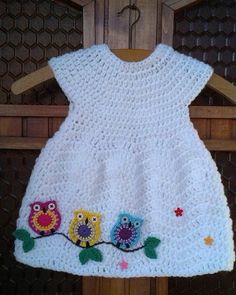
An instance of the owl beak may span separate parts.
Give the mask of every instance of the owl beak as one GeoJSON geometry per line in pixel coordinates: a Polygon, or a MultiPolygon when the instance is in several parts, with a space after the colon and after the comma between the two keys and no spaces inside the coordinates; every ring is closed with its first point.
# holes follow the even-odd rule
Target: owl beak
{"type": "Polygon", "coordinates": [[[43,207],[43,212],[46,213],[46,209],[47,208],[43,207]]]}
{"type": "Polygon", "coordinates": [[[131,225],[131,220],[128,225],[130,228],[132,224],[131,225]]]}
{"type": "Polygon", "coordinates": [[[85,222],[87,225],[88,221],[88,218],[86,218],[85,222]]]}

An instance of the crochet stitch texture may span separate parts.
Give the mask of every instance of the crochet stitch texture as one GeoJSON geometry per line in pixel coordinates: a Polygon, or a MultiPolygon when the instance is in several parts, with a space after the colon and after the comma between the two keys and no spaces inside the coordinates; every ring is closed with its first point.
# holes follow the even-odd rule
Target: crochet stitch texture
{"type": "Polygon", "coordinates": [[[192,276],[232,270],[235,259],[232,224],[230,213],[219,172],[215,163],[190,120],[188,107],[193,99],[200,93],[213,73],[213,68],[207,64],[177,51],[161,42],[148,57],[138,62],[130,62],[122,60],[115,55],[106,44],[102,43],[51,58],[49,64],[53,71],[56,79],[69,101],[69,113],[57,132],[49,139],[36,160],[20,209],[17,225],[14,255],[18,261],[34,267],[39,267],[86,276],[120,277],[165,276],[192,276]],[[39,236],[33,231],[28,222],[31,213],[39,230],[39,236]],[[34,203],[39,202],[46,204],[51,201],[56,205],[34,206],[37,213],[31,211],[34,203]],[[54,227],[52,216],[60,216],[60,228],[54,227]]]}

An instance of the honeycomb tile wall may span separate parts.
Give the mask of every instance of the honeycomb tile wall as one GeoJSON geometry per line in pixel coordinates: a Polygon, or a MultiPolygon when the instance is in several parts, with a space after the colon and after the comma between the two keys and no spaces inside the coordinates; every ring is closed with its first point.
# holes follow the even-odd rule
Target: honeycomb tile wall
{"type": "MultiPolygon", "coordinates": [[[[228,0],[222,1],[218,0],[212,1],[203,1],[197,5],[192,7],[186,8],[175,15],[175,25],[174,42],[173,47],[179,51],[211,64],[214,68],[215,72],[236,85],[236,61],[235,57],[236,47],[236,1],[228,0]]],[[[186,278],[169,278],[169,295],[232,295],[236,293],[236,269],[231,272],[220,272],[216,274],[206,275],[200,277],[186,278]]],[[[234,238],[236,242],[236,152],[215,152],[211,151],[211,155],[215,161],[220,172],[229,204],[231,216],[233,220],[234,238]]],[[[221,96],[210,90],[205,88],[199,96],[193,101],[191,105],[220,105],[218,106],[228,105],[232,106],[233,104],[221,96]]]]}
{"type": "Polygon", "coordinates": [[[0,46],[1,50],[0,63],[0,77],[1,81],[0,96],[0,104],[52,104],[61,105],[68,104],[68,100],[61,92],[55,81],[46,83],[23,95],[15,95],[10,92],[11,85],[14,81],[35,70],[47,64],[47,61],[50,57],[59,55],[83,47],[82,16],[82,8],[69,6],[66,1],[34,0],[4,0],[0,0],[0,17],[1,21],[0,32],[0,46]]]}

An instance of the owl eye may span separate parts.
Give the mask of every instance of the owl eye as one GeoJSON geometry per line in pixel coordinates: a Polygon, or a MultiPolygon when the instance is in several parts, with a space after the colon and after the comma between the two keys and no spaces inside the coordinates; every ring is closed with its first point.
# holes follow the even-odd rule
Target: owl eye
{"type": "Polygon", "coordinates": [[[82,213],[78,213],[77,217],[79,220],[83,219],[83,214],[82,213]]]}
{"type": "Polygon", "coordinates": [[[97,217],[95,216],[93,216],[92,219],[93,222],[97,222],[97,217]]]}
{"type": "Polygon", "coordinates": [[[126,216],[122,218],[122,222],[124,223],[128,222],[128,216],[127,218],[126,216]]]}
{"type": "Polygon", "coordinates": [[[36,204],[33,206],[33,210],[36,211],[40,211],[41,208],[39,204],[36,204]]]}
{"type": "Polygon", "coordinates": [[[140,222],[137,221],[134,223],[135,227],[139,227],[140,226],[140,222]]]}
{"type": "Polygon", "coordinates": [[[55,205],[54,203],[49,203],[48,206],[49,211],[50,210],[54,210],[56,206],[55,205]]]}

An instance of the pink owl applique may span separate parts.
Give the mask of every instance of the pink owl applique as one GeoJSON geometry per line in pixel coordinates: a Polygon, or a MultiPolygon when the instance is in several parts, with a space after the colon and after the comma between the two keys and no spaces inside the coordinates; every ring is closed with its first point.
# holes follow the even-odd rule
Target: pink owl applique
{"type": "Polygon", "coordinates": [[[57,209],[57,205],[56,201],[52,200],[45,202],[41,202],[37,201],[31,204],[30,203],[31,211],[28,220],[29,224],[33,231],[43,236],[44,235],[48,235],[54,233],[59,227],[61,223],[61,216],[58,210],[57,209]]]}

